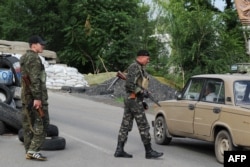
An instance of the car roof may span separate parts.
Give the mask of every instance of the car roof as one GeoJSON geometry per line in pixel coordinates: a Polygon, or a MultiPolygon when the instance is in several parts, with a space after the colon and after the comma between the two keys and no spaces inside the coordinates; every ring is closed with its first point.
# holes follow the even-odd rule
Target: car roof
{"type": "Polygon", "coordinates": [[[208,78],[221,79],[225,81],[231,81],[231,82],[235,80],[250,80],[250,75],[248,74],[203,74],[199,75],[195,75],[190,78],[208,78]]]}

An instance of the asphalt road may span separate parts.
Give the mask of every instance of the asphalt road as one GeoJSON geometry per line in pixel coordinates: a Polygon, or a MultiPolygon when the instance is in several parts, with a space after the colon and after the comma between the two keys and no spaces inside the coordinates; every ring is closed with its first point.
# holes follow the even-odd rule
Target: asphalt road
{"type": "MultiPolygon", "coordinates": [[[[59,127],[59,136],[66,138],[66,147],[64,150],[56,151],[40,151],[49,158],[47,162],[39,162],[32,160],[26,160],[23,145],[18,139],[18,135],[7,134],[3,136],[0,136],[0,167],[38,167],[42,166],[51,167],[118,167],[124,167],[150,167],[154,166],[159,167],[220,167],[224,166],[218,163],[215,158],[212,144],[190,139],[173,139],[169,146],[164,146],[156,145],[152,136],[152,148],[158,151],[164,152],[164,156],[158,159],[152,160],[145,159],[145,152],[135,123],[132,132],[130,132],[128,141],[125,147],[125,151],[134,155],[132,159],[116,158],[113,157],[117,142],[117,137],[122,117],[123,111],[122,107],[117,107],[101,103],[70,95],[71,94],[56,92],[49,92],[49,104],[51,123],[59,127]]],[[[149,114],[147,116],[150,123],[153,119],[153,115],[149,114]]],[[[151,128],[151,136],[153,133],[153,128],[151,128]]]]}

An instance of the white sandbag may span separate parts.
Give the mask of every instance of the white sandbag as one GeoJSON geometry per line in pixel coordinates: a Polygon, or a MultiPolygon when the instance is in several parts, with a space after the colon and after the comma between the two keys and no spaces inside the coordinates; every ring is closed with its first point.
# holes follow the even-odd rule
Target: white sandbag
{"type": "Polygon", "coordinates": [[[53,83],[58,84],[65,84],[66,81],[62,79],[57,79],[53,81],[55,82],[53,83]]]}
{"type": "Polygon", "coordinates": [[[57,87],[61,87],[65,85],[65,83],[58,83],[54,82],[53,85],[53,86],[57,87]]]}
{"type": "Polygon", "coordinates": [[[65,69],[63,67],[57,68],[54,67],[55,69],[54,73],[56,74],[59,73],[65,73],[65,69]]]}
{"type": "Polygon", "coordinates": [[[67,67],[66,70],[67,73],[77,73],[78,71],[76,68],[72,67],[67,67]]]}
{"type": "Polygon", "coordinates": [[[55,73],[55,69],[52,65],[50,66],[46,68],[45,67],[45,72],[48,73],[55,73]]]}

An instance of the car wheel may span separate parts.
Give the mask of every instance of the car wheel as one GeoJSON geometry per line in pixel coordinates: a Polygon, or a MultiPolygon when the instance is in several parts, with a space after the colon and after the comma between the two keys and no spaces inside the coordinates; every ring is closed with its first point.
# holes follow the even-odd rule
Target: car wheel
{"type": "Polygon", "coordinates": [[[217,161],[221,163],[224,163],[224,151],[231,151],[235,150],[235,146],[234,148],[231,137],[229,133],[225,130],[221,130],[217,135],[216,137],[215,144],[215,153],[217,161]]]}
{"type": "Polygon", "coordinates": [[[7,104],[10,104],[12,100],[12,94],[9,88],[6,86],[2,84],[0,84],[0,102],[3,102],[7,104]]]}
{"type": "Polygon", "coordinates": [[[157,117],[155,121],[154,130],[154,134],[155,142],[158,144],[163,145],[167,145],[171,142],[172,138],[173,137],[167,137],[167,130],[168,132],[167,126],[165,120],[162,116],[158,117],[157,117]]]}

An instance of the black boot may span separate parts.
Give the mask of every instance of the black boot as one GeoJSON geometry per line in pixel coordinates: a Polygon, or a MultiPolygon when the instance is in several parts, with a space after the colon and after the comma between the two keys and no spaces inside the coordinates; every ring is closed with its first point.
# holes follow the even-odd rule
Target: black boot
{"type": "Polygon", "coordinates": [[[125,152],[124,149],[124,144],[126,143],[122,142],[118,142],[116,150],[114,156],[117,157],[132,158],[133,156],[132,155],[125,152]]]}
{"type": "Polygon", "coordinates": [[[144,145],[145,146],[146,156],[145,155],[146,159],[148,159],[157,158],[162,156],[163,154],[164,153],[160,153],[155,151],[151,148],[151,143],[144,145]]]}

